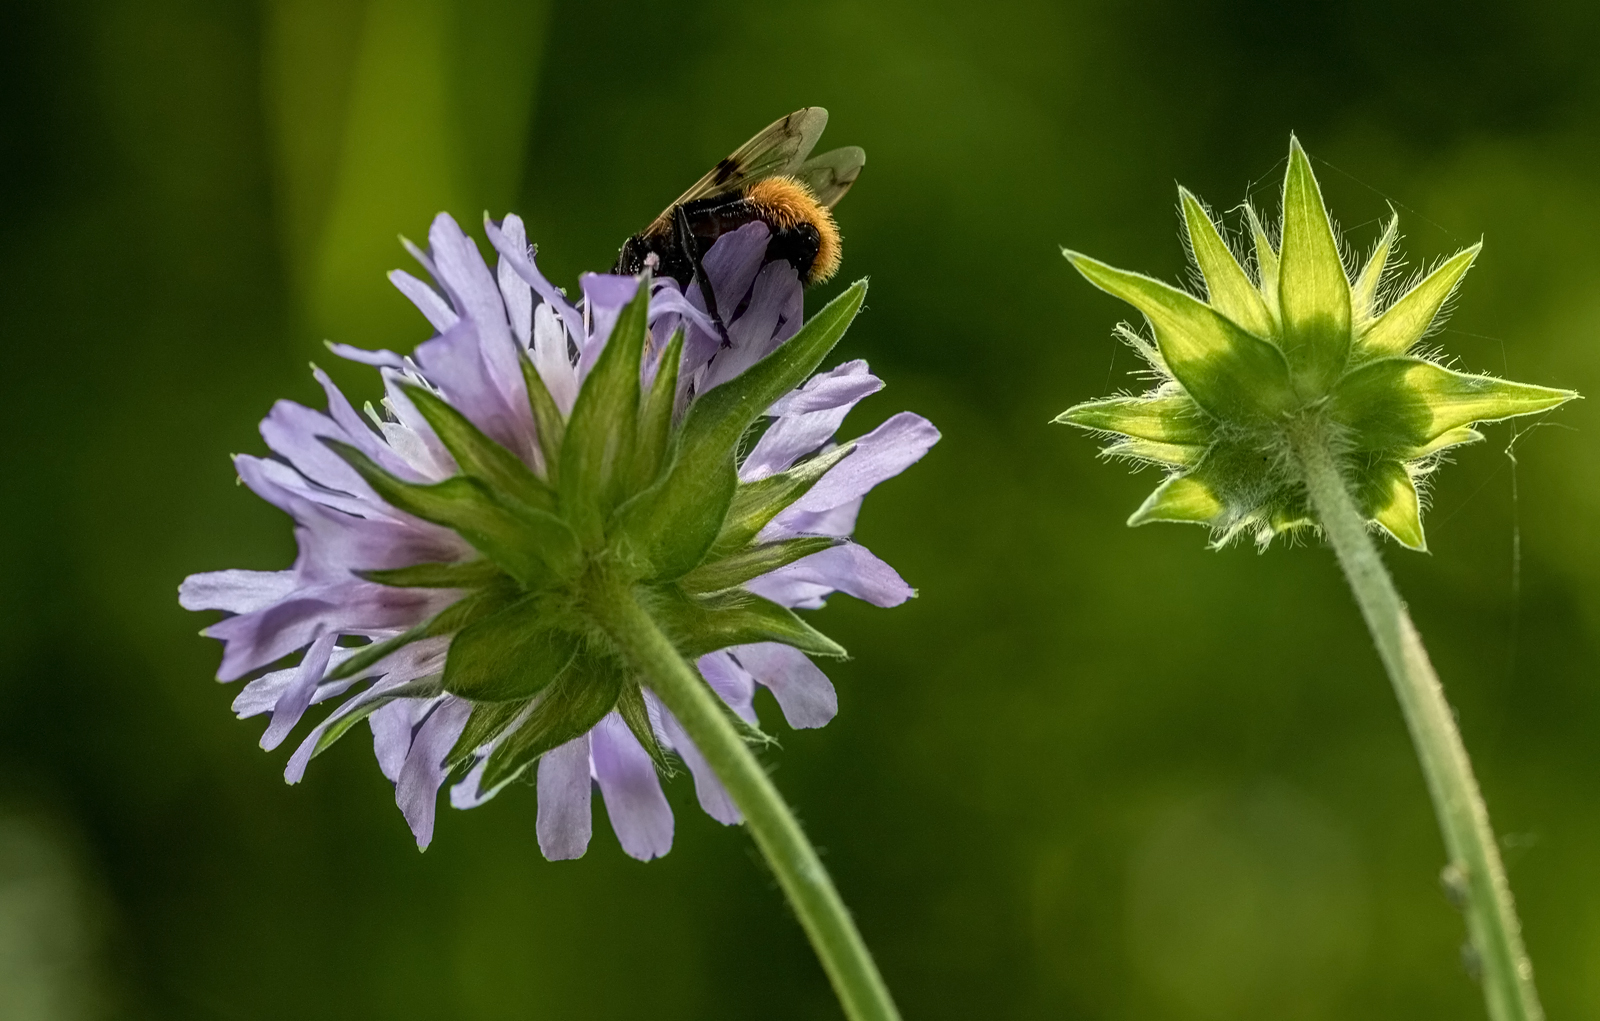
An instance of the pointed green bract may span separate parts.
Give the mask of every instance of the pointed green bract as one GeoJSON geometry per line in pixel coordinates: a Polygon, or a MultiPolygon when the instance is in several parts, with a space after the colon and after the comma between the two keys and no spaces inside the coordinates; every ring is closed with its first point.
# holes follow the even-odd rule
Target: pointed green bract
{"type": "Polygon", "coordinates": [[[443,688],[452,694],[478,702],[518,701],[534,696],[555,680],[576,658],[581,643],[577,635],[564,629],[559,607],[549,597],[535,595],[523,599],[462,629],[451,642],[444,670],[443,688]]]}
{"type": "Polygon", "coordinates": [[[1187,394],[1176,393],[1145,397],[1116,397],[1080,404],[1059,415],[1053,422],[1164,443],[1204,444],[1209,442],[1216,425],[1187,394]]]}
{"type": "Polygon", "coordinates": [[[581,540],[588,546],[598,546],[604,534],[605,518],[620,500],[633,462],[640,399],[639,367],[646,336],[650,281],[642,277],[635,297],[623,308],[600,355],[579,392],[565,434],[561,451],[559,490],[564,513],[581,540]]]}
{"type": "Polygon", "coordinates": [[[1108,458],[1121,458],[1161,464],[1174,467],[1189,468],[1195,467],[1203,460],[1210,448],[1203,444],[1180,444],[1164,443],[1137,438],[1127,438],[1112,443],[1101,449],[1101,455],[1108,458]]]}
{"type": "Polygon", "coordinates": [[[548,388],[527,352],[523,351],[518,358],[529,400],[541,453],[545,463],[545,479],[551,487],[559,485],[559,458],[565,434],[565,420],[548,388]]]}
{"type": "Polygon", "coordinates": [[[480,790],[492,790],[512,779],[546,752],[586,734],[616,706],[624,680],[620,663],[581,656],[544,691],[520,726],[502,738],[488,759],[480,784],[480,790]]]}
{"type": "Polygon", "coordinates": [[[1259,288],[1275,327],[1274,334],[1281,329],[1281,310],[1279,302],[1280,264],[1278,254],[1252,206],[1247,203],[1244,208],[1253,241],[1259,288]]]}
{"type": "Polygon", "coordinates": [[[405,588],[460,588],[473,589],[488,585],[505,578],[500,569],[490,560],[478,559],[456,563],[424,563],[397,569],[354,571],[359,578],[387,586],[405,588]]]}
{"type": "Polygon", "coordinates": [[[698,396],[672,446],[664,478],[620,511],[621,527],[637,544],[634,553],[653,566],[657,578],[677,578],[698,564],[717,537],[737,485],[734,462],[737,445],[746,430],[773,402],[806,379],[834,347],[861,307],[867,288],[865,280],[857,282],[808,320],[793,337],[744,373],[698,396]]]}
{"type": "Polygon", "coordinates": [[[1065,256],[1084,277],[1099,288],[1136,306],[1151,323],[1161,355],[1174,377],[1199,406],[1216,417],[1257,422],[1275,417],[1288,409],[1293,396],[1283,355],[1271,343],[1249,334],[1193,296],[1147,276],[1117,269],[1070,250],[1065,256]]]}
{"type": "Polygon", "coordinates": [[[854,443],[849,443],[815,456],[787,470],[753,482],[741,484],[735,490],[721,528],[708,554],[713,559],[728,556],[744,548],[780,512],[798,500],[828,472],[856,450],[854,443]]]}
{"type": "Polygon", "coordinates": [[[1127,521],[1129,527],[1154,522],[1168,522],[1210,524],[1222,516],[1226,507],[1210,487],[1194,476],[1184,475],[1170,478],[1159,486],[1127,521]]]}
{"type": "Polygon", "coordinates": [[[1419,551],[1427,550],[1421,518],[1422,504],[1414,480],[1400,461],[1384,459],[1377,462],[1362,477],[1355,480],[1355,498],[1363,513],[1408,548],[1419,551]]]}
{"type": "Polygon", "coordinates": [[[1194,258],[1205,279],[1210,306],[1256,337],[1269,338],[1275,333],[1275,323],[1259,291],[1236,260],[1213,222],[1195,197],[1185,189],[1180,188],[1180,200],[1194,258]]]}
{"type": "Polygon", "coordinates": [[[616,704],[616,710],[649,756],[659,774],[668,778],[675,774],[664,750],[658,741],[641,686],[637,681],[623,681],[616,704]]]}
{"type": "Polygon", "coordinates": [[[1291,138],[1291,148],[1283,195],[1283,235],[1281,239],[1279,293],[1283,327],[1281,344],[1291,366],[1295,384],[1303,395],[1322,393],[1343,372],[1350,350],[1351,292],[1334,233],[1309,161],[1297,141],[1291,138]]]}
{"type": "Polygon", "coordinates": [[[732,451],[745,431],[772,403],[808,378],[848,329],[864,302],[868,283],[861,279],[807,321],[795,335],[750,369],[700,396],[692,406],[683,427],[683,453],[673,473],[687,471],[697,457],[712,463],[721,459],[722,452],[732,451]]]}
{"type": "Polygon", "coordinates": [[[748,592],[738,590],[706,596],[691,596],[675,588],[669,589],[642,589],[637,593],[641,603],[673,641],[687,655],[695,657],[730,646],[763,642],[779,642],[816,656],[841,657],[847,655],[843,648],[808,624],[792,611],[748,592]]]}
{"type": "Polygon", "coordinates": [[[556,509],[555,493],[512,453],[488,437],[454,407],[426,388],[412,384],[401,384],[405,394],[427,421],[456,462],[462,474],[479,480],[499,494],[510,497],[530,508],[549,513],[556,509]]]}
{"type": "Polygon", "coordinates": [[[669,447],[685,333],[681,327],[675,331],[662,355],[655,378],[640,410],[638,445],[635,456],[634,481],[636,490],[644,489],[659,476],[669,447]]]}
{"type": "Polygon", "coordinates": [[[845,540],[831,536],[808,536],[753,546],[721,559],[710,559],[680,579],[680,584],[686,592],[699,594],[727,590],[810,555],[842,544],[845,540]]]}
{"type": "Polygon", "coordinates": [[[1537,412],[1558,406],[1576,396],[1573,392],[1510,382],[1492,377],[1459,373],[1420,358],[1398,357],[1371,362],[1352,371],[1335,389],[1328,409],[1333,418],[1349,430],[1351,440],[1359,449],[1397,451],[1427,447],[1442,434],[1470,423],[1493,421],[1537,412]]]}
{"type": "Polygon", "coordinates": [[[532,698],[514,701],[488,702],[474,705],[462,732],[444,761],[449,770],[456,770],[470,762],[478,748],[492,740],[532,705],[532,698]]]}
{"type": "Polygon", "coordinates": [[[422,639],[453,634],[481,619],[495,613],[516,599],[514,586],[496,584],[473,593],[451,605],[429,620],[391,638],[365,646],[324,675],[323,681],[338,681],[356,676],[404,647],[422,639]]]}
{"type": "Polygon", "coordinates": [[[1388,225],[1352,288],[1351,304],[1353,326],[1357,334],[1365,332],[1376,313],[1377,292],[1383,278],[1398,235],[1398,215],[1391,215],[1388,225]]]}
{"type": "Polygon", "coordinates": [[[563,521],[553,515],[520,505],[507,505],[490,488],[473,478],[461,475],[428,485],[412,484],[394,478],[354,447],[323,437],[323,442],[354,468],[379,496],[396,508],[454,531],[527,588],[539,588],[555,578],[570,576],[582,554],[575,536],[563,521]]]}
{"type": "Polygon", "coordinates": [[[369,717],[375,711],[397,700],[407,698],[430,698],[440,694],[437,677],[427,677],[405,683],[355,705],[326,721],[323,731],[311,752],[310,758],[317,757],[333,745],[356,725],[369,717]]]}
{"type": "Polygon", "coordinates": [[[1402,449],[1399,455],[1405,459],[1414,459],[1425,458],[1450,448],[1480,442],[1485,438],[1482,433],[1471,427],[1463,426],[1444,431],[1426,444],[1402,449]]]}
{"type": "Polygon", "coordinates": [[[1424,335],[1434,322],[1439,311],[1482,249],[1480,244],[1463,251],[1448,260],[1394,303],[1374,321],[1358,343],[1359,356],[1365,358],[1401,355],[1410,350],[1424,335]]]}

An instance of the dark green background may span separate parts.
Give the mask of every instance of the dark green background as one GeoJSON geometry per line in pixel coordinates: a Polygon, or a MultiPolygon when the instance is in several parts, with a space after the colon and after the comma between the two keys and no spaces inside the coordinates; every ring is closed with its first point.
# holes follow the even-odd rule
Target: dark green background
{"type": "MultiPolygon", "coordinates": [[[[1329,553],[1319,546],[1208,552],[1198,528],[1122,526],[1157,477],[1095,462],[1093,441],[1047,420],[1071,403],[1138,383],[1109,331],[1129,311],[1071,274],[1058,244],[1175,280],[1184,274],[1174,182],[1226,209],[1249,194],[1272,210],[1290,130],[1299,132],[1352,244],[1368,246],[1393,202],[1415,267],[1485,238],[1444,343],[1468,368],[1600,394],[1600,16],[1582,3],[991,2],[767,5],[275,0],[263,3],[10,3],[0,23],[0,264],[5,358],[0,382],[0,962],[0,1001],[26,1018],[837,1018],[811,953],[745,835],[707,819],[680,780],[675,850],[648,866],[623,857],[600,814],[587,858],[551,865],[536,853],[533,791],[519,788],[471,814],[445,810],[433,849],[418,855],[363,738],[353,736],[292,789],[212,678],[220,650],[175,603],[176,583],[193,570],[283,567],[293,554],[288,520],[234,484],[228,453],[263,451],[254,425],[279,395],[321,405],[306,368],[325,338],[408,350],[428,329],[381,277],[440,207],[473,224],[483,208],[520,210],[559,282],[608,266],[617,245],[708,166],[772,118],[809,103],[832,109],[826,144],[863,144],[871,161],[842,209],[846,278],[872,276],[870,301],[839,355],[866,358],[889,385],[846,424],[852,434],[905,407],[930,416],[946,436],[927,459],[868,501],[859,535],[922,592],[893,612],[838,598],[817,620],[856,656],[832,668],[842,712],[826,730],[784,734],[772,766],[830,865],[908,1018],[1282,1019],[1482,1017],[1457,951],[1463,928],[1436,886],[1443,850],[1395,702],[1329,553]],[[58,1007],[17,1007],[26,991],[53,988],[58,1007]]],[[[1515,446],[1502,426],[1437,479],[1427,555],[1387,552],[1453,699],[1500,833],[1550,1017],[1600,1016],[1600,677],[1600,460],[1593,402],[1565,408],[1515,446]]],[[[338,379],[371,397],[375,374],[339,365],[338,379]]]]}

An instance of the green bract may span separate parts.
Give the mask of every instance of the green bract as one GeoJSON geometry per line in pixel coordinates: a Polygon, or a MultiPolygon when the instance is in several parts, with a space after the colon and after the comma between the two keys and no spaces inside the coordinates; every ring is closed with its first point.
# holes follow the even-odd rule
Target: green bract
{"type": "Polygon", "coordinates": [[[1291,434],[1314,435],[1331,445],[1362,514],[1409,548],[1425,549],[1420,484],[1444,450],[1483,438],[1471,425],[1544,411],[1578,396],[1570,392],[1457,372],[1416,351],[1481,246],[1459,252],[1402,294],[1386,291],[1386,275],[1393,267],[1397,223],[1392,219],[1368,261],[1356,274],[1348,271],[1308,158],[1292,138],[1278,245],[1247,206],[1253,254],[1237,257],[1199,201],[1183,188],[1179,195],[1191,251],[1204,282],[1205,299],[1140,274],[1117,269],[1074,251],[1063,253],[1091,284],[1134,305],[1147,318],[1153,340],[1122,327],[1119,332],[1162,378],[1157,387],[1140,397],[1119,396],[1076,405],[1055,420],[1114,437],[1104,454],[1164,466],[1170,474],[1128,521],[1130,525],[1161,521],[1200,523],[1213,529],[1219,546],[1244,533],[1264,547],[1275,534],[1316,524],[1289,448],[1291,434]]]}
{"type": "MultiPolygon", "coordinates": [[[[787,609],[744,590],[744,582],[840,542],[832,537],[757,543],[761,527],[800,498],[853,448],[847,445],[760,481],[741,485],[736,474],[737,445],[771,403],[805,381],[844,333],[865,299],[865,281],[848,289],[757,365],[699,396],[676,426],[673,412],[683,337],[675,334],[648,391],[640,386],[650,287],[646,278],[622,313],[566,419],[524,352],[525,381],[546,467],[542,478],[426,386],[411,384],[405,392],[451,454],[460,473],[427,486],[402,481],[350,445],[325,440],[391,506],[455,531],[483,556],[476,561],[363,572],[365,579],[394,587],[460,589],[464,597],[431,620],[345,660],[329,680],[355,675],[407,643],[435,635],[453,635],[442,677],[442,689],[472,702],[471,715],[447,762],[457,767],[525,711],[528,720],[497,745],[486,766],[481,788],[494,789],[551,749],[588,731],[615,709],[662,770],[668,766],[648,716],[639,677],[598,623],[612,616],[607,601],[637,600],[685,658],[744,643],[781,642],[813,655],[843,656],[844,650],[787,609]]],[[[760,733],[737,721],[752,740],[760,733]]]]}

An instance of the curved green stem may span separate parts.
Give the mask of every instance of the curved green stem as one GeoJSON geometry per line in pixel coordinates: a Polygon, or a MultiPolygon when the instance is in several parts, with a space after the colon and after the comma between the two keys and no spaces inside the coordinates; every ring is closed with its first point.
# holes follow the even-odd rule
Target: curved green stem
{"type": "Polygon", "coordinates": [[[822,863],[763,768],[725,714],[717,695],[684,660],[630,592],[619,592],[602,601],[603,625],[610,637],[645,674],[651,688],[675,716],[727,788],[790,901],[851,1021],[898,1021],[899,1014],[869,952],[822,863]]]}
{"type": "Polygon", "coordinates": [[[1307,429],[1291,438],[1291,450],[1302,472],[1313,507],[1345,573],[1396,692],[1423,769],[1450,860],[1442,875],[1447,892],[1462,907],[1491,1019],[1495,1021],[1542,1021],[1543,1015],[1494,833],[1451,709],[1418,634],[1341,475],[1330,444],[1321,430],[1307,429]]]}

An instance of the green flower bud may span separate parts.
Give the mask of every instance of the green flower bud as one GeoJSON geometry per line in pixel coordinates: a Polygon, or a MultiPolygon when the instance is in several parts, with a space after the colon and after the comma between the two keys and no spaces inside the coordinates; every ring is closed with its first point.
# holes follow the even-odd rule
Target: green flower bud
{"type": "Polygon", "coordinates": [[[1291,138],[1279,243],[1275,246],[1252,209],[1245,207],[1254,252],[1239,258],[1197,198],[1180,188],[1180,202],[1191,253],[1204,283],[1205,299],[1149,277],[1120,270],[1068,249],[1063,254],[1090,283],[1138,308],[1150,326],[1150,337],[1120,327],[1119,333],[1161,378],[1156,388],[1140,397],[1118,396],[1077,405],[1055,419],[1112,438],[1103,454],[1163,466],[1169,474],[1128,522],[1194,522],[1212,528],[1216,546],[1246,534],[1264,548],[1276,534],[1317,524],[1289,452],[1289,436],[1313,431],[1329,443],[1363,515],[1410,549],[1425,549],[1420,485],[1447,449],[1483,438],[1471,425],[1549,410],[1575,397],[1576,393],[1454,371],[1415,349],[1441,319],[1441,310],[1481,248],[1460,251],[1401,295],[1385,296],[1382,285],[1393,262],[1397,223],[1392,219],[1367,264],[1351,278],[1309,161],[1297,141],[1291,138]]]}

